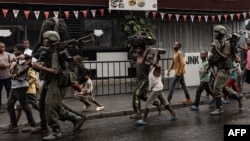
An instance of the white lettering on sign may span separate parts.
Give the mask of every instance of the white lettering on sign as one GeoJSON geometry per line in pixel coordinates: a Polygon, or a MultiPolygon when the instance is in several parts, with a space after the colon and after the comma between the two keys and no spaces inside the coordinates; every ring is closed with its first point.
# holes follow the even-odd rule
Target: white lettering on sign
{"type": "Polygon", "coordinates": [[[240,136],[244,136],[245,133],[246,135],[246,129],[230,129],[229,134],[228,132],[228,136],[238,136],[240,133],[240,136]]]}

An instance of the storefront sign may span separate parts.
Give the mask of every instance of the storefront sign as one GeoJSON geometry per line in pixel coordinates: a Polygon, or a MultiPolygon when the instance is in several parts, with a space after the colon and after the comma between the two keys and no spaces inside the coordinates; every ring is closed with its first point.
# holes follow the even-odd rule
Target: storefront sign
{"type": "Polygon", "coordinates": [[[151,11],[157,11],[157,0],[109,0],[109,9],[112,10],[139,10],[146,11],[144,10],[151,11]]]}

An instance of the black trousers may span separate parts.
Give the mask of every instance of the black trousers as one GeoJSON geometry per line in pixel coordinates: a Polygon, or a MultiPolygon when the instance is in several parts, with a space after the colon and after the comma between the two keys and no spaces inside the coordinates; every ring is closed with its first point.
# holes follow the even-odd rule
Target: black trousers
{"type": "Polygon", "coordinates": [[[16,126],[17,126],[17,121],[15,112],[15,108],[14,106],[17,100],[18,100],[21,106],[21,107],[25,113],[29,124],[31,125],[29,126],[35,126],[35,122],[30,108],[28,104],[28,101],[26,92],[28,88],[29,87],[23,87],[19,88],[16,88],[11,90],[10,96],[7,102],[7,109],[9,113],[11,125],[16,126]]]}
{"type": "Polygon", "coordinates": [[[11,90],[11,78],[6,78],[8,79],[1,79],[0,82],[0,109],[2,105],[2,91],[4,85],[6,92],[7,96],[7,100],[9,98],[9,94],[11,90]]]}
{"type": "Polygon", "coordinates": [[[197,89],[196,92],[196,96],[195,100],[193,104],[194,105],[198,107],[200,102],[200,98],[202,93],[204,90],[209,94],[211,95],[212,93],[211,86],[210,88],[209,82],[200,82],[200,84],[197,89]]]}

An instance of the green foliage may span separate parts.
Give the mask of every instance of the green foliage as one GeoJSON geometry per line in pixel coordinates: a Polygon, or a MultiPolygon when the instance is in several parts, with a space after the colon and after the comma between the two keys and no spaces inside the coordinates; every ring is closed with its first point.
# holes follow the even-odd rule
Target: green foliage
{"type": "MultiPolygon", "coordinates": [[[[122,28],[122,32],[124,33],[126,38],[133,35],[141,35],[142,33],[147,35],[148,36],[155,38],[154,32],[156,28],[156,26],[150,19],[145,17],[145,18],[134,15],[131,11],[129,14],[125,15],[123,19],[120,20],[120,24],[122,28]]],[[[131,46],[125,41],[125,45],[129,47],[131,46]]]]}

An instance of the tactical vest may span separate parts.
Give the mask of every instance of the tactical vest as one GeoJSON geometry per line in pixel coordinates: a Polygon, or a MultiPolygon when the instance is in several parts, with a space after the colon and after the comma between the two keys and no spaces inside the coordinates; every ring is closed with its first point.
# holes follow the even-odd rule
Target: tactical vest
{"type": "MultiPolygon", "coordinates": [[[[223,69],[227,70],[231,69],[232,62],[231,51],[229,55],[226,59],[225,59],[221,57],[216,53],[214,54],[218,57],[214,57],[220,60],[217,61],[219,62],[214,65],[218,68],[216,69],[223,69]]],[[[219,49],[223,54],[225,47],[230,48],[230,42],[228,41],[224,41],[223,44],[220,44],[217,40],[216,44],[218,48],[219,46],[219,49]]]]}

